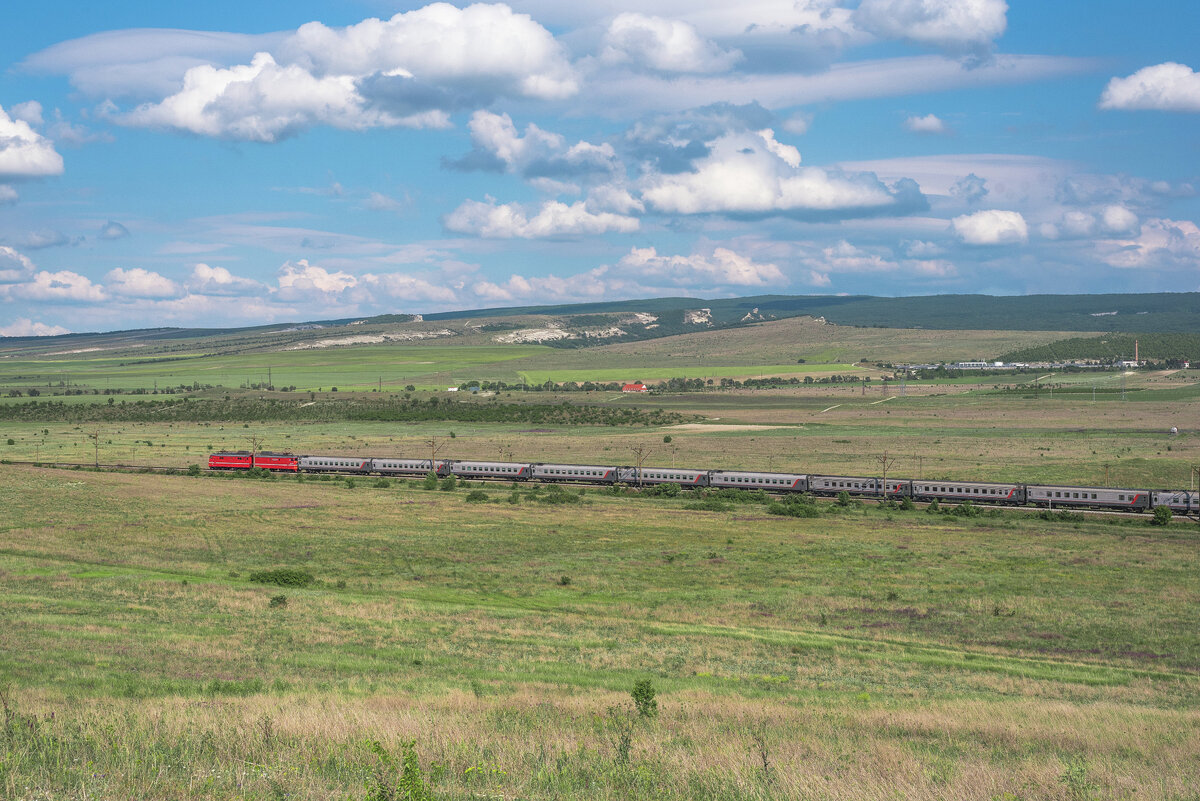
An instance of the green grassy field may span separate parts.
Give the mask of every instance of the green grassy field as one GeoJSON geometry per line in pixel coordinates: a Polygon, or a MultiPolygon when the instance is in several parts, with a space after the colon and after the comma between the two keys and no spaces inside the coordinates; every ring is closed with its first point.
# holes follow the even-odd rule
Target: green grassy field
{"type": "Polygon", "coordinates": [[[674,377],[741,378],[762,376],[843,373],[859,369],[858,360],[891,362],[985,358],[1006,349],[1043,344],[1061,335],[1044,332],[934,331],[838,327],[797,317],[748,327],[581,349],[560,349],[534,344],[501,344],[467,324],[451,324],[456,335],[417,343],[346,344],[339,347],[294,349],[317,341],[405,335],[431,328],[429,324],[329,328],[317,331],[271,332],[254,335],[223,335],[138,342],[136,335],[76,337],[53,352],[40,340],[22,348],[4,349],[0,361],[0,396],[13,389],[39,388],[46,395],[70,386],[102,391],[163,388],[197,384],[233,389],[255,385],[294,386],[303,391],[398,389],[410,384],[425,390],[455,386],[472,379],[509,382],[594,381],[661,380],[674,377]]]}
{"type": "Polygon", "coordinates": [[[1014,388],[1034,376],[1009,376],[654,395],[504,392],[483,399],[417,391],[419,403],[563,406],[678,413],[683,423],[625,426],[535,423],[352,419],[350,414],[402,402],[404,384],[442,388],[468,380],[565,381],[849,373],[855,362],[961,360],[1056,339],[1062,334],[850,329],[802,320],[579,350],[498,344],[466,325],[456,341],[271,351],[252,336],[157,342],[151,355],[3,355],[0,388],[43,385],[29,419],[0,421],[0,791],[2,799],[116,798],[379,799],[417,797],[396,791],[408,742],[433,799],[743,799],[1200,800],[1200,579],[1195,521],[1152,528],[1146,519],[1038,519],[1031,510],[968,518],[823,503],[816,519],[778,518],[761,503],[703,508],[695,500],[519,491],[498,485],[432,492],[408,482],[189,477],[31,468],[15,461],[203,465],[210,450],[257,447],[298,453],[425,456],[433,439],[442,458],[631,465],[640,451],[649,465],[875,475],[886,457],[892,476],[1187,488],[1200,458],[1200,372],[1048,375],[1037,392],[1014,388]],[[306,404],[314,419],[163,419],[163,400],[221,404],[232,410],[260,398],[306,404]],[[181,395],[53,396],[66,381],[93,389],[213,384],[230,387],[181,395]],[[305,587],[252,581],[252,574],[283,567],[312,574],[305,587]],[[657,694],[658,715],[639,716],[630,690],[647,679],[657,694]],[[306,394],[237,389],[268,380],[296,386],[306,394]]]}
{"type": "Polygon", "coordinates": [[[688,501],[585,495],[581,504],[548,505],[489,486],[489,503],[392,484],[170,477],[2,467],[0,497],[6,512],[0,548],[0,615],[7,622],[0,666],[8,715],[0,782],[3,797],[365,798],[372,783],[396,779],[371,743],[396,756],[410,739],[435,798],[610,798],[1190,798],[1200,776],[1196,702],[1200,697],[1200,586],[1194,525],[1155,530],[1139,522],[1054,522],[998,517],[967,519],[853,508],[808,520],[774,518],[753,504],[721,512],[687,511],[688,501]],[[255,583],[251,572],[284,567],[308,571],[316,580],[304,588],[255,583]],[[629,690],[643,678],[657,691],[658,716],[638,717],[629,690]]]}

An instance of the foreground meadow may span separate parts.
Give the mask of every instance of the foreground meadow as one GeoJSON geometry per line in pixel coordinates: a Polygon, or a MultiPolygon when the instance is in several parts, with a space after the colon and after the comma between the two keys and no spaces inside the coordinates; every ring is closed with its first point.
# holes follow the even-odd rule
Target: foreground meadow
{"type": "Polygon", "coordinates": [[[655,499],[489,487],[429,492],[416,484],[141,475],[52,470],[0,465],[0,686],[5,718],[0,743],[0,796],[7,798],[410,798],[421,786],[435,798],[1195,799],[1200,778],[1200,584],[1195,523],[1153,529],[1141,521],[1042,519],[1011,513],[965,518],[881,509],[823,506],[817,519],[779,518],[754,503],[702,511],[691,498],[655,499]],[[640,694],[641,715],[630,690],[648,680],[658,714],[640,694]],[[262,571],[298,570],[265,583],[262,571]]]}

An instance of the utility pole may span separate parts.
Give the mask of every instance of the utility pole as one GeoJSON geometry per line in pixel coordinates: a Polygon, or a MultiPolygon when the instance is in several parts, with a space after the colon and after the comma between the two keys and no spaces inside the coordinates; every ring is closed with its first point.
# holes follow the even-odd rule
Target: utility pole
{"type": "Polygon", "coordinates": [[[887,475],[890,469],[893,465],[895,461],[895,457],[889,457],[888,452],[885,450],[882,455],[876,457],[876,461],[881,465],[882,475],[882,496],[886,501],[888,492],[887,481],[887,475]]]}
{"type": "Polygon", "coordinates": [[[440,442],[435,438],[432,437],[424,443],[429,446],[431,457],[431,472],[437,475],[436,455],[445,447],[445,442],[440,442]]]}
{"type": "Polygon", "coordinates": [[[638,487],[642,487],[642,467],[645,460],[653,451],[648,447],[643,445],[631,446],[631,450],[635,456],[636,464],[636,474],[638,487]]]}
{"type": "Polygon", "coordinates": [[[98,449],[100,433],[100,429],[96,428],[91,432],[86,435],[93,441],[94,449],[94,466],[97,471],[99,469],[98,454],[98,449]]]}
{"type": "Polygon", "coordinates": [[[262,437],[258,435],[252,435],[248,438],[251,446],[251,467],[257,467],[256,462],[256,455],[262,443],[262,437]]]}

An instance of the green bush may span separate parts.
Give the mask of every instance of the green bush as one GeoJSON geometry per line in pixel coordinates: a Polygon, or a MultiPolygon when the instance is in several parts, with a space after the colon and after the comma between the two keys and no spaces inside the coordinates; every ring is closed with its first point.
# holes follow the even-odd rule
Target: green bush
{"type": "Polygon", "coordinates": [[[732,510],[732,505],[716,498],[710,497],[704,497],[696,501],[684,505],[684,509],[692,511],[703,511],[722,512],[732,510]]]}
{"type": "Polygon", "coordinates": [[[251,582],[290,587],[306,587],[312,584],[315,579],[313,575],[305,571],[292,568],[281,568],[279,569],[251,572],[248,577],[251,582]]]}
{"type": "Polygon", "coordinates": [[[391,487],[391,483],[389,479],[381,477],[373,484],[374,488],[379,489],[387,489],[391,487]]]}
{"type": "Polygon", "coordinates": [[[443,479],[439,488],[441,491],[452,492],[456,490],[457,486],[457,478],[453,475],[448,475],[443,479]]]}
{"type": "Polygon", "coordinates": [[[1166,526],[1170,524],[1173,516],[1172,510],[1167,506],[1159,506],[1154,509],[1152,518],[1149,521],[1151,525],[1160,526],[1166,526]]]}
{"type": "Polygon", "coordinates": [[[431,471],[424,476],[423,489],[428,490],[436,490],[438,486],[438,478],[435,472],[431,471]]]}
{"type": "Polygon", "coordinates": [[[971,501],[966,500],[953,509],[949,513],[955,516],[968,517],[977,517],[980,513],[980,509],[974,505],[971,501]]]}
{"type": "Polygon", "coordinates": [[[280,594],[271,597],[269,603],[269,608],[279,608],[287,606],[288,600],[285,595],[280,594]]]}
{"type": "Polygon", "coordinates": [[[836,501],[837,505],[843,507],[847,507],[851,505],[851,499],[849,493],[844,490],[838,493],[836,501]]]}
{"type": "Polygon", "coordinates": [[[187,474],[190,476],[199,476],[201,473],[201,466],[198,464],[191,464],[187,469],[187,474]]]}
{"type": "Polygon", "coordinates": [[[901,510],[910,511],[916,508],[910,497],[906,496],[903,496],[900,502],[899,506],[901,510]]]}
{"type": "Polygon", "coordinates": [[[631,693],[632,698],[639,716],[646,718],[654,718],[658,713],[658,707],[656,697],[656,691],[650,679],[646,678],[636,682],[631,693]]]}
{"type": "Polygon", "coordinates": [[[933,499],[926,508],[926,512],[932,514],[938,513],[940,510],[940,506],[937,499],[933,499]]]}
{"type": "Polygon", "coordinates": [[[473,489],[464,497],[467,502],[477,503],[486,502],[489,500],[489,496],[485,491],[477,489],[473,489]]]}
{"type": "Polygon", "coordinates": [[[772,503],[767,508],[768,514],[801,518],[815,518],[820,516],[820,512],[815,505],[804,503],[772,503]]]}

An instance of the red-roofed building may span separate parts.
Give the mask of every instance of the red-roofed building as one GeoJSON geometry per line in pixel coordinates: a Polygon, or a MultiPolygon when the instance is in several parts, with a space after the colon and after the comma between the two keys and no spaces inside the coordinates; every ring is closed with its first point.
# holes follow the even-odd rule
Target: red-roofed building
{"type": "Polygon", "coordinates": [[[631,383],[623,385],[622,392],[648,392],[649,388],[645,384],[639,383],[631,383]]]}

